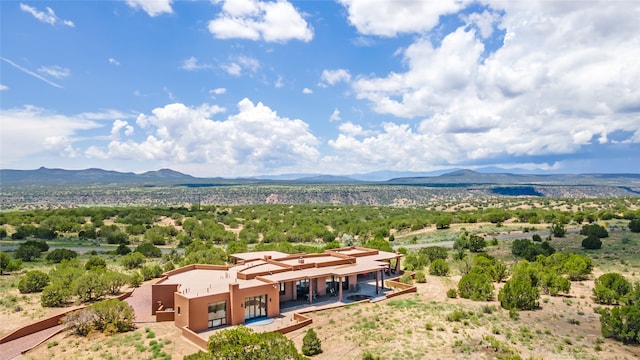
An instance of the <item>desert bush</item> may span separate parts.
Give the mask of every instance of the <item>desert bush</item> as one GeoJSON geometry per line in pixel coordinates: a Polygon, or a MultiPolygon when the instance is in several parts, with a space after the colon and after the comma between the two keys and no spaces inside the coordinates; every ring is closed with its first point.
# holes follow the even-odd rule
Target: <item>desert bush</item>
{"type": "Polygon", "coordinates": [[[636,233],[640,232],[640,218],[634,218],[629,222],[628,227],[630,231],[636,233]]]}
{"type": "Polygon", "coordinates": [[[45,273],[41,271],[37,270],[27,271],[27,273],[21,277],[18,283],[18,288],[21,293],[33,293],[40,292],[48,285],[49,281],[49,276],[45,273]]]}
{"type": "Polygon", "coordinates": [[[457,298],[458,294],[457,289],[453,288],[449,288],[451,289],[448,289],[446,294],[448,298],[457,298]]]}
{"type": "Polygon", "coordinates": [[[429,272],[431,275],[440,276],[447,276],[450,270],[450,268],[448,264],[447,264],[445,260],[439,258],[432,261],[429,268],[429,272]]]}
{"type": "Polygon", "coordinates": [[[144,255],[145,257],[150,258],[158,258],[162,256],[161,250],[151,242],[146,242],[136,247],[135,252],[138,252],[144,255]]]}
{"type": "Polygon", "coordinates": [[[492,280],[488,274],[478,273],[472,271],[461,278],[458,284],[458,292],[460,297],[467,298],[477,301],[490,301],[493,297],[493,290],[492,280]]]}
{"type": "Polygon", "coordinates": [[[420,270],[415,272],[414,279],[417,283],[426,283],[426,276],[424,271],[420,270]]]}
{"type": "Polygon", "coordinates": [[[70,301],[71,293],[70,288],[59,282],[55,282],[57,283],[52,283],[46,286],[43,290],[40,299],[42,307],[61,307],[65,305],[70,301]]]}
{"type": "Polygon", "coordinates": [[[600,304],[617,304],[633,290],[632,284],[624,277],[617,273],[605,273],[597,278],[594,283],[593,293],[595,301],[600,304]]]}
{"type": "Polygon", "coordinates": [[[302,353],[307,356],[313,356],[322,353],[323,351],[321,348],[321,342],[317,335],[313,329],[309,329],[303,338],[302,353]]]}
{"type": "Polygon", "coordinates": [[[596,250],[601,248],[602,246],[602,242],[599,237],[593,234],[589,234],[589,236],[584,239],[583,239],[581,244],[584,249],[589,250],[596,250]]]}
{"type": "Polygon", "coordinates": [[[406,284],[412,284],[413,282],[413,280],[411,276],[408,272],[406,272],[399,278],[399,282],[406,284]]]}
{"type": "Polygon", "coordinates": [[[85,336],[94,330],[102,331],[106,333],[119,332],[125,332],[135,329],[134,321],[135,317],[135,313],[133,309],[128,303],[115,299],[97,302],[86,308],[71,313],[64,317],[62,321],[66,328],[73,330],[77,335],[85,336]]]}
{"type": "Polygon", "coordinates": [[[85,270],[90,270],[93,268],[106,268],[107,265],[105,260],[102,258],[98,256],[91,256],[85,264],[85,270]]]}
{"type": "Polygon", "coordinates": [[[595,236],[599,238],[605,238],[609,236],[608,232],[603,226],[596,224],[585,224],[587,225],[583,225],[580,231],[581,236],[582,235],[588,236],[592,235],[595,236]]]}
{"type": "Polygon", "coordinates": [[[46,260],[53,263],[59,263],[64,260],[70,260],[75,258],[79,255],[78,254],[77,252],[72,250],[61,248],[60,249],[56,249],[48,253],[46,257],[46,260]]]}
{"type": "Polygon", "coordinates": [[[159,264],[155,263],[153,264],[147,265],[143,265],[140,271],[144,281],[160,277],[163,272],[162,268],[159,264]]]}
{"type": "Polygon", "coordinates": [[[606,309],[600,309],[601,332],[604,337],[613,338],[626,344],[636,344],[640,343],[640,306],[636,305],[627,305],[606,309]]]}
{"type": "Polygon", "coordinates": [[[121,263],[125,268],[130,269],[138,268],[144,263],[146,259],[144,255],[139,252],[135,251],[123,256],[121,260],[121,263]]]}

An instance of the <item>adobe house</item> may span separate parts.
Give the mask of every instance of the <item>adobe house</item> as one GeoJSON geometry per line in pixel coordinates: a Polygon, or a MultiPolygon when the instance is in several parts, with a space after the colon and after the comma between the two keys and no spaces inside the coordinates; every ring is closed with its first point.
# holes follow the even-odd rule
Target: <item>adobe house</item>
{"type": "Polygon", "coordinates": [[[342,301],[344,291],[354,291],[359,288],[358,277],[375,278],[375,292],[378,293],[383,283],[385,273],[399,272],[401,254],[357,247],[326,250],[324,253],[291,255],[275,251],[241,253],[232,255],[233,265],[227,266],[193,264],[165,273],[160,281],[152,286],[152,312],[158,321],[174,321],[177,327],[187,327],[196,332],[224,325],[237,325],[256,318],[279,316],[282,303],[300,302],[312,304],[317,297],[336,296],[342,301]]]}

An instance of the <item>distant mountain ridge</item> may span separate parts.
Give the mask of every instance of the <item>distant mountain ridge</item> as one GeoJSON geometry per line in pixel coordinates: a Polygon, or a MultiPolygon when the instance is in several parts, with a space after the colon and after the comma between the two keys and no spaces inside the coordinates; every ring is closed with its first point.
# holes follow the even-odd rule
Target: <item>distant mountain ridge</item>
{"type": "Polygon", "coordinates": [[[163,169],[141,173],[123,172],[94,168],[79,170],[54,169],[42,167],[34,170],[22,170],[0,169],[0,185],[19,184],[57,185],[62,184],[121,184],[144,185],[195,185],[202,186],[244,184],[263,184],[276,183],[293,184],[297,183],[304,184],[314,183],[323,184],[371,184],[390,185],[443,186],[451,184],[536,185],[587,185],[640,187],[640,174],[536,174],[522,173],[516,174],[504,172],[485,173],[467,169],[453,169],[449,171],[440,170],[429,173],[383,171],[366,174],[339,176],[320,174],[294,174],[231,179],[225,178],[206,178],[196,177],[169,169],[163,169]],[[390,178],[393,174],[402,176],[390,178]]]}

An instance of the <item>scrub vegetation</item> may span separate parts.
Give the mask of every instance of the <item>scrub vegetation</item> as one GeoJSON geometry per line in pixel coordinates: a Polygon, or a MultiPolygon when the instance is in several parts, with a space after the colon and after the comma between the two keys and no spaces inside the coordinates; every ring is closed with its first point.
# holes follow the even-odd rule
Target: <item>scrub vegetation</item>
{"type": "MultiPolygon", "coordinates": [[[[488,197],[463,201],[443,201],[426,206],[378,206],[293,204],[155,207],[94,207],[0,212],[2,251],[0,255],[0,312],[9,319],[0,327],[0,336],[62,308],[91,303],[91,308],[169,270],[192,263],[225,264],[233,253],[256,250],[278,250],[286,253],[315,252],[342,246],[363,246],[404,253],[403,268],[413,273],[418,293],[385,301],[314,313],[313,337],[304,348],[316,358],[422,358],[437,354],[444,357],[513,358],[632,358],[638,355],[639,330],[635,326],[640,304],[640,236],[635,227],[640,218],[640,198],[584,199],[508,198],[488,197]]],[[[137,339],[97,352],[117,357],[135,347],[143,349],[140,356],[179,357],[195,352],[192,347],[163,342],[137,339]]],[[[122,338],[117,332],[140,333],[129,326],[120,326],[115,320],[105,325],[95,323],[95,312],[70,317],[67,324],[85,324],[72,332],[88,335],[86,342],[110,336],[122,338]]],[[[68,332],[30,352],[35,356],[60,357],[71,351],[68,332]]],[[[287,335],[301,352],[307,328],[287,335]]]]}

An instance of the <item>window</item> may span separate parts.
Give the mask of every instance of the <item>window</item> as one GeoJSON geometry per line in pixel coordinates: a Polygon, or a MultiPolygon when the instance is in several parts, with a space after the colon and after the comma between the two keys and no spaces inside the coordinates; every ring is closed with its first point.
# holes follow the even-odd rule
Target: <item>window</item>
{"type": "Polygon", "coordinates": [[[285,286],[286,284],[285,282],[281,282],[280,284],[279,282],[279,288],[280,286],[279,293],[281,295],[285,295],[285,288],[286,290],[285,286]]]}
{"type": "Polygon", "coordinates": [[[211,328],[223,325],[225,325],[227,320],[226,311],[226,301],[222,301],[214,303],[208,303],[208,327],[211,328]]]}
{"type": "Polygon", "coordinates": [[[179,305],[177,308],[177,311],[178,315],[181,315],[181,309],[179,305]]]}

